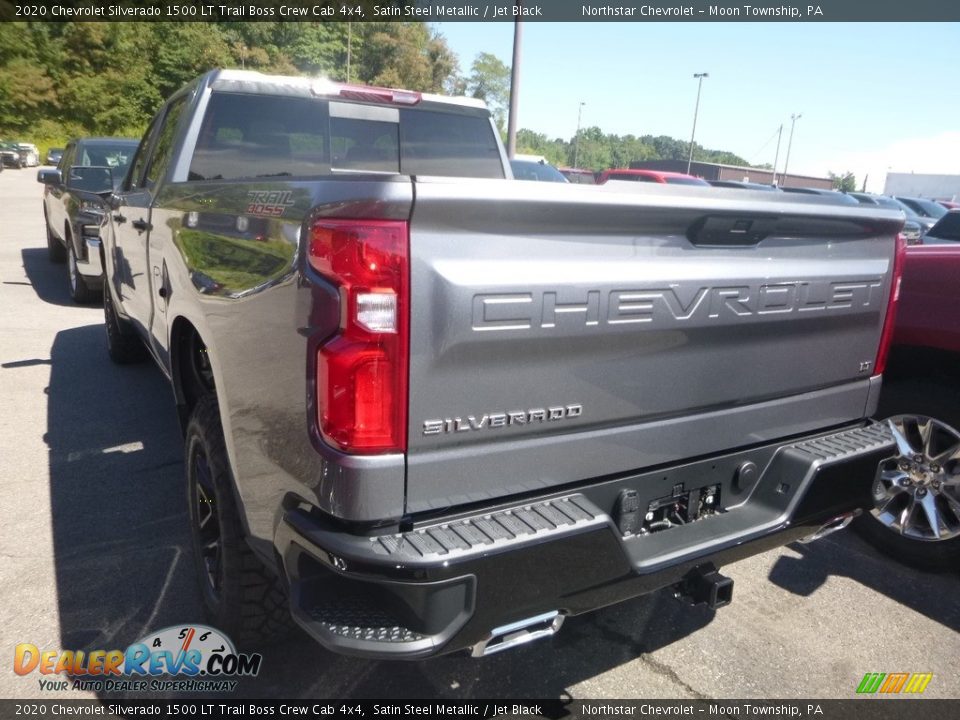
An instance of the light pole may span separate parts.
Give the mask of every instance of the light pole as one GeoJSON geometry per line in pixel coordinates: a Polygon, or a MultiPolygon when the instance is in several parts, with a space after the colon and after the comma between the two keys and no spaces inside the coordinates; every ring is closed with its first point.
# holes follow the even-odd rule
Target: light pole
{"type": "Polygon", "coordinates": [[[781,142],[782,136],[783,124],[780,124],[778,131],[778,140],[776,148],[774,164],[773,163],[772,181],[772,185],[776,186],[778,185],[777,181],[776,170],[781,142]]]}
{"type": "MultiPolygon", "coordinates": [[[[514,29],[514,36],[510,91],[507,143],[508,158],[513,159],[516,151],[516,137],[517,131],[520,76],[520,67],[523,21],[516,19],[514,29]]],[[[514,9],[519,9],[523,0],[516,0],[514,9]]],[[[521,17],[518,12],[517,18],[521,17]]]]}
{"type": "Polygon", "coordinates": [[[698,88],[695,107],[689,152],[687,170],[687,174],[690,174],[694,149],[694,141],[697,119],[702,83],[703,78],[710,76],[705,72],[703,73],[696,73],[692,76],[698,80],[698,88]]]}
{"type": "Polygon", "coordinates": [[[788,145],[786,154],[784,170],[781,180],[783,185],[785,185],[787,180],[787,173],[789,162],[795,123],[797,119],[801,118],[802,114],[799,113],[791,115],[791,129],[788,141],[788,145]]]}
{"type": "Polygon", "coordinates": [[[579,168],[578,160],[579,148],[579,136],[581,125],[582,108],[587,103],[580,101],[578,108],[578,114],[577,127],[575,137],[575,152],[573,165],[574,169],[579,168]]]}

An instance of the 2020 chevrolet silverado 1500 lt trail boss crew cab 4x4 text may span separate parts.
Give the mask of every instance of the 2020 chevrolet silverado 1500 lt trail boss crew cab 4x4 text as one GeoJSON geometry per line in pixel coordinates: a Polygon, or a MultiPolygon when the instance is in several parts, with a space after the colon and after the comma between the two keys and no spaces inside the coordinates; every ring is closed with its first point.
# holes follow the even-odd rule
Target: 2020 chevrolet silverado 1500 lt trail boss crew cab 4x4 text
{"type": "Polygon", "coordinates": [[[805,198],[705,188],[584,188],[563,184],[514,182],[489,113],[474,101],[236,71],[214,71],[176,93],[156,116],[107,215],[105,313],[110,355],[122,363],[149,352],[171,380],[185,434],[187,483],[194,550],[206,604],[220,628],[250,639],[283,621],[285,603],[298,623],[329,649],[368,656],[413,658],[468,648],[480,656],[555,632],[564,618],[666,586],[717,607],[729,601],[733,583],[715,570],[724,563],[842,525],[869,500],[879,461],[897,453],[890,426],[872,422],[889,334],[901,213],[805,198]]]}

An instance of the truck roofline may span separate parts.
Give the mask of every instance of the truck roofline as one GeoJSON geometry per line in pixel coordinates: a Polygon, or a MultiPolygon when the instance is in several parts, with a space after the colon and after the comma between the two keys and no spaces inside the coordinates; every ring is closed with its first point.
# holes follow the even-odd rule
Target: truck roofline
{"type": "MultiPolygon", "coordinates": [[[[337,97],[342,89],[360,90],[362,89],[408,93],[413,91],[396,88],[387,88],[334,81],[322,76],[293,76],[265,74],[258,71],[230,69],[218,69],[210,72],[203,79],[204,84],[214,90],[235,90],[246,84],[251,92],[260,93],[268,92],[311,97],[337,97]]],[[[486,104],[480,99],[461,96],[448,96],[430,93],[418,93],[423,102],[486,110],[486,104]]]]}

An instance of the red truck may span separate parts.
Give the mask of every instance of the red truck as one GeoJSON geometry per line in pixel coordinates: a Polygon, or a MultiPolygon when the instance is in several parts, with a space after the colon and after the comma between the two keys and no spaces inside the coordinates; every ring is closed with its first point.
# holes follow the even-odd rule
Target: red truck
{"type": "Polygon", "coordinates": [[[960,433],[954,428],[960,428],[960,212],[953,211],[939,221],[929,232],[922,245],[907,247],[892,348],[877,417],[890,417],[912,450],[912,460],[900,460],[879,472],[874,488],[874,508],[856,523],[865,537],[903,563],[929,569],[944,569],[960,565],[960,433]]]}

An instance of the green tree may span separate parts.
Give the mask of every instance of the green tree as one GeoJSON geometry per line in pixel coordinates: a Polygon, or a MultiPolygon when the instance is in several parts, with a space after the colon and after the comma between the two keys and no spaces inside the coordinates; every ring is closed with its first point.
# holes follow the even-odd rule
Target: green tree
{"type": "Polygon", "coordinates": [[[457,65],[456,57],[449,48],[442,36],[431,31],[425,23],[403,22],[364,23],[359,30],[361,40],[355,79],[368,84],[430,92],[442,92],[457,65]]]}
{"type": "Polygon", "coordinates": [[[466,80],[466,91],[472,97],[483,100],[491,112],[498,126],[502,131],[505,125],[506,114],[509,102],[511,68],[494,55],[484,52],[477,55],[472,64],[470,74],[466,80]]]}
{"type": "Polygon", "coordinates": [[[841,174],[836,174],[830,171],[828,174],[834,189],[844,192],[849,192],[856,191],[856,178],[853,172],[847,171],[841,174]]]}

